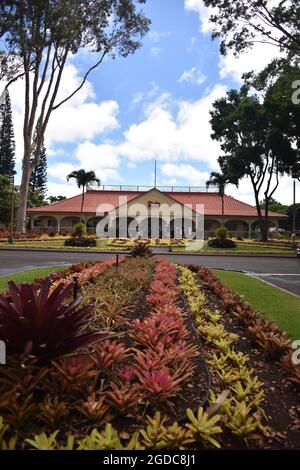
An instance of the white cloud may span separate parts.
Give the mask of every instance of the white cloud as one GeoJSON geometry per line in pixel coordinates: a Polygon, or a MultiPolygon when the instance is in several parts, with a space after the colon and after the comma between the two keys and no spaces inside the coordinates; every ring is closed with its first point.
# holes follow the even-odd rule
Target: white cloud
{"type": "MultiPolygon", "coordinates": [[[[49,124],[45,136],[45,142],[50,154],[56,153],[52,148],[55,143],[60,142],[75,142],[90,139],[113,130],[119,127],[118,118],[119,108],[116,101],[95,102],[95,94],[91,83],[88,80],[81,90],[69,101],[53,112],[50,118],[49,124]]],[[[19,80],[13,83],[9,89],[12,103],[13,118],[16,144],[16,154],[17,160],[21,160],[23,155],[23,138],[22,134],[24,110],[24,80],[19,80]]],[[[74,65],[68,64],[65,68],[58,97],[57,102],[69,95],[79,84],[81,80],[78,71],[74,65]]]]}
{"type": "Polygon", "coordinates": [[[64,163],[62,162],[48,167],[48,175],[52,176],[57,179],[64,181],[66,180],[66,176],[74,170],[76,170],[76,166],[74,164],[70,163],[64,163]]]}
{"type": "Polygon", "coordinates": [[[81,192],[79,188],[77,186],[75,182],[65,183],[60,183],[48,182],[47,184],[48,192],[48,196],[52,196],[51,195],[55,196],[60,195],[68,197],[68,198],[76,195],[80,193],[81,192]]]}
{"type": "Polygon", "coordinates": [[[118,156],[117,148],[110,144],[103,144],[97,145],[88,141],[78,144],[75,153],[74,163],[62,162],[49,167],[48,170],[48,174],[58,180],[65,181],[68,174],[74,170],[82,168],[89,172],[91,170],[95,171],[96,175],[103,183],[112,180],[122,180],[118,170],[120,164],[120,160],[118,156]]]}
{"type": "Polygon", "coordinates": [[[196,85],[200,85],[204,83],[207,79],[207,75],[206,77],[200,70],[195,67],[194,67],[189,70],[184,71],[178,81],[180,83],[186,82],[191,83],[196,85]]]}
{"type": "Polygon", "coordinates": [[[59,110],[55,111],[49,124],[46,134],[46,145],[53,142],[71,142],[94,138],[98,135],[111,131],[119,127],[117,116],[119,111],[119,107],[116,101],[107,101],[100,103],[84,103],[78,106],[75,106],[67,104],[59,110]]]}
{"type": "MultiPolygon", "coordinates": [[[[242,201],[250,204],[255,206],[255,200],[252,186],[251,182],[249,178],[243,178],[240,182],[238,188],[233,185],[228,185],[226,189],[226,194],[230,195],[242,201]]],[[[293,203],[293,196],[292,179],[287,176],[282,176],[279,180],[279,185],[275,193],[274,192],[273,198],[277,200],[283,204],[290,205],[293,203]]],[[[300,194],[300,182],[296,181],[296,194],[300,194]]],[[[262,186],[261,193],[261,200],[263,197],[264,189],[265,185],[262,186]]]]}
{"type": "MultiPolygon", "coordinates": [[[[232,77],[236,82],[240,84],[243,73],[253,70],[257,72],[261,70],[274,58],[278,57],[280,53],[278,48],[269,44],[255,43],[252,48],[244,52],[237,57],[234,56],[232,51],[228,51],[226,56],[220,56],[219,63],[220,78],[232,77]]],[[[200,24],[200,31],[203,33],[207,33],[211,32],[214,26],[209,20],[210,16],[214,14],[218,14],[218,8],[205,7],[202,0],[185,0],[185,10],[196,12],[199,16],[200,24]]],[[[274,4],[278,4],[278,0],[274,0],[274,4]]]]}
{"type": "Polygon", "coordinates": [[[189,45],[187,49],[187,52],[190,53],[193,51],[195,44],[196,46],[197,40],[198,38],[194,36],[193,36],[190,41],[189,45]]]}
{"type": "Polygon", "coordinates": [[[159,41],[162,39],[168,37],[172,35],[172,32],[170,31],[163,32],[155,30],[151,30],[148,35],[147,37],[152,41],[155,43],[161,42],[159,41]]]}
{"type": "Polygon", "coordinates": [[[209,172],[200,171],[193,166],[189,164],[180,164],[166,163],[161,166],[161,170],[162,174],[170,178],[168,181],[174,184],[183,180],[190,185],[195,186],[204,186],[209,177],[209,172]]]}
{"type": "Polygon", "coordinates": [[[211,31],[212,29],[212,25],[209,20],[210,16],[216,12],[218,10],[215,8],[209,7],[205,7],[202,0],[185,0],[185,1],[184,5],[186,10],[191,11],[198,13],[200,20],[200,31],[203,33],[207,33],[211,31]]]}
{"type": "Polygon", "coordinates": [[[114,168],[118,168],[120,163],[117,150],[112,144],[101,144],[97,145],[89,141],[79,144],[76,150],[76,156],[79,161],[81,165],[84,165],[91,170],[94,169],[98,170],[114,168]]]}
{"type": "Polygon", "coordinates": [[[216,162],[220,152],[219,144],[210,138],[211,128],[209,122],[210,117],[209,113],[212,103],[226,92],[226,86],[216,85],[213,89],[196,102],[184,101],[174,102],[168,93],[162,94],[146,108],[144,120],[130,126],[124,134],[124,141],[115,145],[118,154],[135,162],[146,160],[157,159],[162,161],[197,160],[207,163],[212,168],[216,168],[216,162]]]}
{"type": "Polygon", "coordinates": [[[157,46],[153,46],[152,48],[151,46],[150,52],[151,56],[158,58],[160,55],[162,50],[161,48],[157,46]]]}
{"type": "Polygon", "coordinates": [[[253,70],[257,72],[261,71],[270,61],[279,55],[277,47],[267,44],[260,44],[256,43],[250,50],[246,51],[238,57],[234,56],[232,51],[229,51],[225,57],[220,55],[219,64],[220,77],[225,78],[231,76],[237,83],[241,83],[241,78],[244,73],[253,70]]]}

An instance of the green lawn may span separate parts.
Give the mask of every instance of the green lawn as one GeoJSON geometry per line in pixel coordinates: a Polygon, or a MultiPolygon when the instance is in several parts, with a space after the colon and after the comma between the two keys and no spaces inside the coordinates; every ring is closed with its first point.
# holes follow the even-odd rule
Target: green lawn
{"type": "Polygon", "coordinates": [[[64,247],[64,240],[50,240],[52,239],[44,241],[27,241],[17,242],[13,245],[6,243],[0,243],[0,247],[2,246],[9,247],[13,249],[16,247],[42,248],[49,249],[47,248],[55,249],[78,250],[93,250],[97,249],[102,250],[108,250],[117,251],[125,248],[122,248],[106,246],[107,242],[107,239],[97,239],[97,247],[64,247]]]}
{"type": "Polygon", "coordinates": [[[49,273],[53,272],[62,271],[66,269],[66,265],[64,266],[54,266],[48,267],[29,270],[0,278],[0,291],[4,291],[7,289],[7,285],[8,281],[12,280],[18,283],[33,282],[37,278],[41,278],[46,277],[49,273]]]}
{"type": "Polygon", "coordinates": [[[273,320],[283,330],[289,333],[292,339],[300,339],[300,299],[279,289],[250,276],[244,274],[233,272],[218,270],[212,270],[219,278],[224,285],[232,290],[242,296],[244,300],[250,304],[261,313],[263,317],[273,320]]]}
{"type": "MultiPolygon", "coordinates": [[[[77,249],[81,250],[83,249],[88,251],[97,249],[102,250],[109,250],[113,251],[126,250],[126,247],[117,247],[107,246],[108,239],[97,239],[97,247],[93,248],[83,248],[65,247],[63,240],[36,241],[18,242],[13,245],[9,245],[8,243],[0,243],[0,247],[3,246],[12,248],[17,247],[44,248],[76,250],[77,249]]],[[[233,253],[274,254],[292,254],[295,252],[287,247],[274,247],[266,245],[262,245],[260,246],[240,243],[236,248],[230,249],[218,249],[209,247],[206,241],[203,248],[200,252],[207,253],[233,253]]],[[[173,248],[173,252],[185,251],[183,247],[173,248]]]]}
{"type": "MultiPolygon", "coordinates": [[[[293,251],[288,247],[281,247],[273,246],[262,244],[263,245],[241,243],[237,243],[237,247],[228,249],[220,248],[209,247],[205,241],[203,249],[198,252],[207,253],[235,253],[272,254],[293,254],[293,251]]],[[[180,251],[180,248],[176,248],[172,251],[180,251]]],[[[194,250],[185,250],[192,252],[194,250]]]]}

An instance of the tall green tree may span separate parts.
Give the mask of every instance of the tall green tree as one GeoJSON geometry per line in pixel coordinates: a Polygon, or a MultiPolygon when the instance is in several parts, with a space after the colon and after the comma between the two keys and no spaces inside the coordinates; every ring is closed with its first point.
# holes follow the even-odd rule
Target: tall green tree
{"type": "Polygon", "coordinates": [[[226,185],[230,182],[227,176],[222,173],[216,172],[211,172],[210,177],[210,178],[206,183],[206,187],[214,186],[218,188],[218,191],[221,198],[221,204],[222,222],[222,226],[224,226],[224,198],[226,185]]]}
{"type": "Polygon", "coordinates": [[[74,171],[67,175],[67,182],[71,179],[75,179],[77,183],[78,188],[82,188],[82,193],[81,208],[80,212],[82,217],[81,218],[84,222],[85,223],[83,216],[83,212],[85,196],[85,190],[87,186],[91,186],[95,184],[100,185],[100,181],[96,176],[94,171],[91,171],[87,172],[83,169],[79,169],[81,170],[74,171]]]}
{"type": "MultiPolygon", "coordinates": [[[[287,213],[289,206],[282,204],[278,201],[273,198],[270,198],[269,203],[269,210],[275,212],[281,213],[283,214],[287,214],[287,213]]],[[[261,201],[260,205],[262,209],[265,209],[265,201],[261,201]]]]}
{"type": "Polygon", "coordinates": [[[47,200],[49,204],[51,204],[62,201],[66,199],[66,197],[61,195],[57,195],[59,196],[48,196],[47,200]]]}
{"type": "Polygon", "coordinates": [[[32,170],[31,177],[30,176],[29,186],[32,192],[36,193],[41,196],[45,198],[47,191],[47,163],[46,148],[43,141],[40,153],[40,155],[35,166],[32,170]]]}
{"type": "Polygon", "coordinates": [[[214,103],[211,113],[212,138],[220,142],[223,155],[218,159],[222,172],[228,177],[229,181],[238,181],[245,177],[250,178],[253,189],[261,231],[262,239],[267,241],[268,235],[268,219],[269,203],[279,184],[279,176],[290,172],[297,162],[298,152],[293,146],[291,139],[274,122],[271,111],[266,102],[261,102],[257,96],[248,95],[247,90],[242,89],[241,91],[232,90],[227,93],[226,97],[219,99],[214,103]],[[265,205],[264,214],[261,208],[260,204],[262,192],[265,205]]]}
{"type": "Polygon", "coordinates": [[[14,132],[12,118],[11,102],[8,90],[3,93],[2,99],[0,103],[0,174],[10,176],[8,177],[12,178],[15,172],[15,147],[14,132]]]}
{"type": "Polygon", "coordinates": [[[38,129],[36,142],[37,158],[39,158],[42,141],[52,113],[75,95],[85,84],[91,72],[99,67],[107,55],[125,57],[135,52],[141,46],[141,38],[148,32],[150,23],[139,7],[146,0],[95,0],[91,1],[81,0],[48,0],[43,2],[39,0],[0,0],[0,36],[3,46],[0,52],[1,63],[5,59],[5,66],[2,72],[2,78],[8,80],[7,86],[21,76],[24,80],[24,98],[25,108],[23,124],[23,136],[24,146],[17,229],[24,232],[25,228],[26,205],[31,172],[37,163],[31,159],[33,143],[33,132],[36,125],[38,129]],[[70,56],[74,56],[82,49],[89,50],[94,58],[94,63],[85,69],[81,83],[67,96],[59,99],[58,94],[66,65],[70,56]]]}
{"type": "Polygon", "coordinates": [[[10,177],[6,175],[0,175],[0,221],[7,229],[11,223],[12,207],[12,191],[14,191],[14,204],[13,208],[14,214],[14,223],[15,221],[16,212],[18,205],[19,196],[18,192],[18,188],[14,187],[14,190],[13,187],[12,182],[10,177]]]}
{"type": "Polygon", "coordinates": [[[300,8],[299,0],[283,0],[276,2],[273,0],[203,0],[205,6],[215,8],[210,16],[210,20],[215,25],[211,37],[220,39],[220,49],[222,54],[226,54],[229,49],[233,50],[236,55],[251,47],[256,43],[266,43],[274,45],[282,52],[284,52],[288,60],[295,59],[300,60],[300,32],[299,28],[300,8]]]}

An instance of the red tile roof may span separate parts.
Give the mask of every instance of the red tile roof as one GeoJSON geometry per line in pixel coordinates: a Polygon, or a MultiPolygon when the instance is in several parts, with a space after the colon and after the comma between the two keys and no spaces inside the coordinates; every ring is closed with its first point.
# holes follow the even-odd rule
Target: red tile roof
{"type": "MultiPolygon", "coordinates": [[[[204,204],[204,213],[208,216],[221,216],[221,198],[218,193],[206,192],[178,192],[177,191],[164,193],[172,198],[182,204],[192,205],[192,209],[196,210],[196,204],[204,204]]],[[[88,190],[85,194],[83,213],[95,214],[100,204],[109,204],[115,208],[120,205],[120,196],[126,196],[128,202],[145,193],[141,191],[112,191],[88,190]]],[[[78,195],[50,205],[27,209],[28,213],[34,212],[43,213],[79,213],[81,208],[82,195],[78,195]]],[[[230,196],[224,195],[224,214],[227,216],[232,216],[257,217],[257,212],[255,207],[240,201],[230,196]]],[[[269,212],[270,216],[279,218],[286,216],[273,212],[269,212]]]]}

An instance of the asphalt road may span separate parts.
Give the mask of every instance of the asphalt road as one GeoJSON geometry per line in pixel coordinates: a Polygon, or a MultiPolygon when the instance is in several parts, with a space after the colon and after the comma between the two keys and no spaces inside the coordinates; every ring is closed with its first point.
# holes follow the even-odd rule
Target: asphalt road
{"type": "MultiPolygon", "coordinates": [[[[285,289],[300,296],[300,259],[295,258],[255,257],[231,256],[213,256],[172,254],[165,256],[174,262],[190,264],[197,264],[212,268],[218,268],[228,270],[235,270],[249,273],[258,277],[277,286],[285,289]]],[[[67,264],[79,262],[86,260],[96,261],[111,258],[115,254],[107,253],[70,253],[31,251],[16,251],[0,250],[0,276],[8,275],[16,272],[34,268],[62,264],[67,264]]]]}

